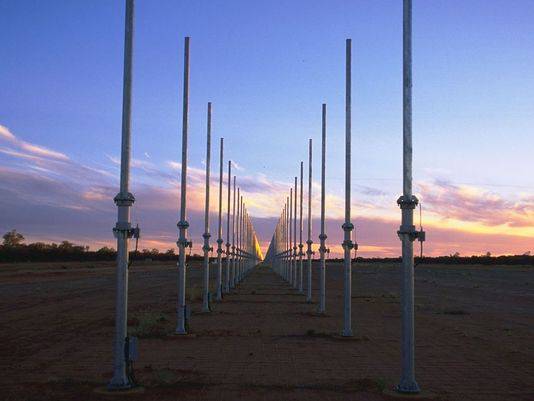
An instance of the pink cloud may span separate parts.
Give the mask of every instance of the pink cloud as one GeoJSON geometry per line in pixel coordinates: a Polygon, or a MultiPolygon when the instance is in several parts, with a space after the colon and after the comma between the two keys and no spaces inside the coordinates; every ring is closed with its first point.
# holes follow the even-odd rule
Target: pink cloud
{"type": "Polygon", "coordinates": [[[532,226],[534,219],[534,197],[529,197],[517,200],[509,200],[497,194],[481,190],[475,187],[463,185],[457,185],[441,180],[436,180],[433,184],[420,184],[423,196],[422,201],[426,209],[431,211],[446,219],[455,219],[470,222],[477,222],[489,226],[503,225],[504,224],[515,227],[521,227],[532,226]]]}
{"type": "Polygon", "coordinates": [[[7,127],[0,125],[0,138],[10,143],[21,150],[27,152],[27,154],[15,152],[12,152],[11,155],[16,156],[24,157],[29,155],[44,158],[54,159],[62,161],[66,161],[69,160],[68,156],[63,153],[52,150],[42,146],[23,141],[16,137],[7,127]]]}

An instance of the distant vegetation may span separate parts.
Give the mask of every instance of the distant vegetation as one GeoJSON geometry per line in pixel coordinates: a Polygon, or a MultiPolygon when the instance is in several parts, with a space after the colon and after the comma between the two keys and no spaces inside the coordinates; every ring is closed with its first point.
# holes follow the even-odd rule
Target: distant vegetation
{"type": "MultiPolygon", "coordinates": [[[[103,247],[94,251],[90,250],[88,246],[74,244],[68,241],[63,241],[59,244],[55,243],[50,243],[38,242],[27,244],[24,243],[25,237],[14,229],[3,235],[3,241],[0,247],[0,262],[42,262],[65,261],[111,261],[116,259],[116,250],[109,247],[103,247]]],[[[157,249],[141,249],[143,250],[130,253],[132,260],[144,260],[148,259],[157,260],[175,260],[178,258],[173,248],[165,252],[161,252],[157,249]]],[[[201,257],[198,255],[191,255],[192,260],[201,257]]]]}
{"type": "MultiPolygon", "coordinates": [[[[78,245],[63,240],[60,244],[39,242],[25,244],[23,235],[15,230],[12,230],[3,235],[3,241],[0,247],[0,262],[43,262],[66,261],[113,261],[116,257],[115,249],[108,247],[103,247],[97,250],[90,250],[88,246],[78,245]]],[[[448,256],[415,258],[415,264],[443,264],[500,265],[529,265],[534,266],[534,258],[528,251],[522,255],[500,256],[492,256],[488,251],[485,255],[462,256],[457,252],[448,256]]],[[[161,252],[157,249],[141,249],[143,250],[130,252],[131,260],[154,260],[163,261],[178,260],[174,249],[170,249],[165,252],[161,252]]],[[[370,263],[399,263],[401,258],[365,258],[359,257],[355,260],[370,263]]],[[[194,260],[201,260],[201,255],[194,254],[187,257],[194,260]]],[[[331,261],[343,261],[339,259],[331,259],[331,261]]]]}

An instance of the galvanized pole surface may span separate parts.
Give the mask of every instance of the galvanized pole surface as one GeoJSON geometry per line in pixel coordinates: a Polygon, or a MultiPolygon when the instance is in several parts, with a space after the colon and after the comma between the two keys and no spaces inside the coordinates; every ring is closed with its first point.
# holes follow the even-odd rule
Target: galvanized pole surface
{"type": "Polygon", "coordinates": [[[289,269],[287,256],[289,239],[288,223],[289,215],[289,197],[286,197],[285,211],[284,220],[284,238],[285,242],[284,247],[284,253],[283,257],[284,261],[284,279],[289,282],[289,269]]]}
{"type": "Polygon", "coordinates": [[[288,275],[287,270],[288,272],[287,261],[287,245],[289,240],[289,236],[287,230],[287,222],[288,210],[287,210],[289,203],[289,197],[286,197],[286,203],[284,207],[284,253],[282,257],[283,258],[284,266],[284,280],[288,281],[288,275]]]}
{"type": "Polygon", "coordinates": [[[326,151],[326,104],[322,104],[322,147],[321,170],[321,232],[319,236],[320,244],[320,262],[319,293],[319,302],[318,313],[325,313],[325,272],[326,268],[325,264],[326,242],[327,236],[325,233],[325,173],[326,151]]]}
{"type": "Polygon", "coordinates": [[[293,259],[293,286],[295,289],[298,288],[298,282],[297,250],[297,208],[298,198],[297,177],[294,177],[294,203],[293,226],[293,250],[292,252],[293,256],[292,261],[293,259]]]}
{"type": "Polygon", "coordinates": [[[307,285],[306,300],[308,303],[312,302],[312,257],[313,253],[312,248],[312,244],[313,242],[311,238],[312,232],[312,209],[311,205],[312,193],[312,139],[309,139],[309,154],[308,189],[308,214],[307,221],[308,219],[307,230],[307,263],[307,285]]]}
{"type": "Polygon", "coordinates": [[[400,393],[418,393],[420,390],[415,378],[414,335],[414,267],[413,242],[418,236],[413,223],[413,213],[418,201],[412,193],[412,0],[404,0],[403,5],[403,194],[398,201],[402,214],[401,228],[398,233],[402,243],[402,265],[403,273],[401,306],[402,312],[402,378],[397,388],[400,393]]]}
{"type": "Polygon", "coordinates": [[[226,236],[226,264],[225,279],[224,292],[229,294],[230,288],[230,283],[231,257],[230,229],[230,217],[231,195],[231,162],[229,159],[228,164],[227,191],[227,213],[226,236]]]}
{"type": "Polygon", "coordinates": [[[247,256],[246,253],[247,249],[246,244],[246,218],[245,220],[246,214],[246,205],[243,199],[243,207],[242,228],[242,242],[243,256],[240,268],[239,278],[239,282],[241,282],[243,275],[243,273],[247,256]]]}
{"type": "Polygon", "coordinates": [[[211,150],[211,122],[212,106],[211,102],[208,102],[207,117],[207,133],[206,156],[205,194],[205,201],[204,232],[203,237],[204,241],[203,248],[204,255],[203,268],[203,301],[202,312],[210,312],[210,284],[209,286],[210,278],[209,267],[210,259],[209,254],[212,249],[210,246],[209,239],[211,235],[209,231],[209,208],[210,186],[210,172],[211,150]]]}
{"type": "Polygon", "coordinates": [[[289,260],[289,284],[293,286],[293,188],[290,188],[289,191],[289,256],[288,254],[289,260]]]}
{"type": "MultiPolygon", "coordinates": [[[[290,253],[292,237],[291,239],[291,214],[292,206],[291,197],[287,197],[287,205],[288,209],[286,212],[286,229],[287,233],[286,258],[286,281],[290,284],[291,274],[290,253]]],[[[291,194],[292,189],[289,193],[291,194]]]]}
{"type": "Polygon", "coordinates": [[[352,287],[351,274],[351,252],[353,245],[351,238],[351,233],[354,227],[350,220],[351,220],[351,160],[351,39],[346,39],[346,96],[345,100],[346,104],[345,117],[346,117],[345,134],[345,221],[342,226],[344,233],[343,250],[344,248],[344,328],[342,334],[344,336],[352,336],[351,319],[351,302],[352,298],[351,291],[352,287]]]}
{"type": "Polygon", "coordinates": [[[240,268],[242,261],[242,225],[243,203],[243,197],[240,193],[240,189],[238,187],[238,200],[237,225],[237,254],[236,269],[234,275],[234,287],[236,287],[238,283],[239,274],[240,268]]]}
{"type": "Polygon", "coordinates": [[[235,225],[236,199],[236,175],[233,178],[233,196],[232,219],[232,260],[230,272],[230,288],[234,288],[233,283],[233,278],[235,273],[236,253],[236,245],[235,241],[236,235],[235,225]]]}
{"type": "Polygon", "coordinates": [[[239,240],[240,230],[239,223],[241,216],[241,190],[238,186],[237,191],[237,206],[235,226],[235,259],[234,272],[232,284],[232,288],[235,288],[237,281],[237,276],[239,269],[239,262],[241,255],[241,251],[239,247],[239,240]]]}
{"type": "Polygon", "coordinates": [[[222,255],[223,251],[222,226],[222,217],[223,175],[223,158],[224,138],[220,138],[220,152],[219,175],[219,197],[218,220],[217,259],[217,287],[216,300],[221,302],[222,298],[223,285],[222,280],[222,255]]]}
{"type": "Polygon", "coordinates": [[[243,197],[242,195],[237,198],[240,204],[238,215],[238,262],[236,266],[236,273],[234,277],[234,285],[237,286],[239,277],[239,273],[242,262],[243,257],[242,240],[243,235],[242,230],[243,203],[243,197]]]}
{"type": "Polygon", "coordinates": [[[303,245],[302,241],[303,227],[303,163],[301,160],[300,169],[300,188],[299,221],[299,242],[298,246],[299,252],[298,254],[299,258],[299,292],[303,293],[303,245]]]}
{"type": "Polygon", "coordinates": [[[118,220],[113,231],[117,241],[116,299],[114,351],[113,376],[108,386],[109,390],[115,390],[131,388],[136,384],[127,372],[126,348],[127,330],[128,288],[128,268],[129,260],[128,247],[129,239],[134,234],[131,228],[130,215],[130,209],[135,200],[134,196],[129,191],[129,181],[131,150],[131,103],[133,47],[134,11],[134,0],[127,0],[126,3],[123,90],[122,130],[121,159],[120,192],[115,196],[114,201],[118,209],[118,220]]]}
{"type": "Polygon", "coordinates": [[[186,219],[187,161],[188,111],[189,89],[189,44],[190,38],[186,36],[184,50],[184,83],[183,94],[182,149],[181,180],[181,199],[180,220],[177,225],[179,229],[179,238],[177,242],[179,249],[178,276],[178,292],[177,321],[176,334],[186,334],[186,299],[185,295],[186,287],[186,249],[190,244],[186,236],[189,225],[186,219]]]}

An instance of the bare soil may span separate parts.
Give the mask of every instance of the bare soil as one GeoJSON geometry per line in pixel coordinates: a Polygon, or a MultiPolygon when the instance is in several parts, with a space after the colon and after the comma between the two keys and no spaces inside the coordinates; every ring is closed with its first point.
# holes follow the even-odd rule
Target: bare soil
{"type": "MultiPolygon", "coordinates": [[[[353,264],[353,339],[339,337],[342,326],[342,265],[329,263],[327,274],[327,314],[321,317],[315,313],[317,305],[305,303],[305,299],[266,267],[255,269],[240,286],[207,314],[200,314],[200,271],[197,263],[188,270],[188,285],[193,313],[189,337],[174,336],[177,274],[174,265],[157,263],[134,264],[130,270],[129,331],[139,337],[140,358],[135,367],[136,376],[145,392],[125,395],[99,394],[95,389],[106,385],[111,376],[114,321],[114,263],[95,262],[0,265],[0,399],[41,401],[130,399],[139,400],[389,400],[389,392],[400,378],[400,272],[398,264],[353,264]]],[[[436,400],[534,400],[534,269],[524,267],[440,266],[421,265],[416,268],[416,371],[418,384],[436,400]]],[[[317,286],[317,273],[314,269],[314,290],[317,286]]]]}

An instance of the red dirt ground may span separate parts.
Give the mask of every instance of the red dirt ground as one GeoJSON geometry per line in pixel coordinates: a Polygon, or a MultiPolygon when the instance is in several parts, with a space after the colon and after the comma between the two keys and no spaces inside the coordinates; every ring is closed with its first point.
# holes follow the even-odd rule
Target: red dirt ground
{"type": "MultiPolygon", "coordinates": [[[[140,359],[136,364],[136,376],[146,389],[143,393],[126,395],[95,394],[94,389],[105,385],[111,376],[114,305],[114,269],[111,263],[67,263],[0,265],[0,369],[1,399],[42,401],[127,399],[138,400],[389,400],[386,390],[396,385],[400,372],[400,316],[399,293],[400,278],[398,265],[353,265],[353,317],[354,339],[344,340],[338,336],[342,326],[342,266],[330,263],[327,274],[327,316],[315,316],[316,304],[305,304],[304,298],[266,267],[258,268],[210,314],[200,314],[200,272],[197,264],[188,270],[190,292],[196,299],[192,302],[191,337],[171,336],[175,324],[176,272],[174,266],[148,263],[133,266],[130,275],[130,330],[139,336],[140,359]]],[[[437,400],[534,400],[534,269],[513,267],[423,266],[416,268],[416,372],[419,385],[437,400]]]]}

